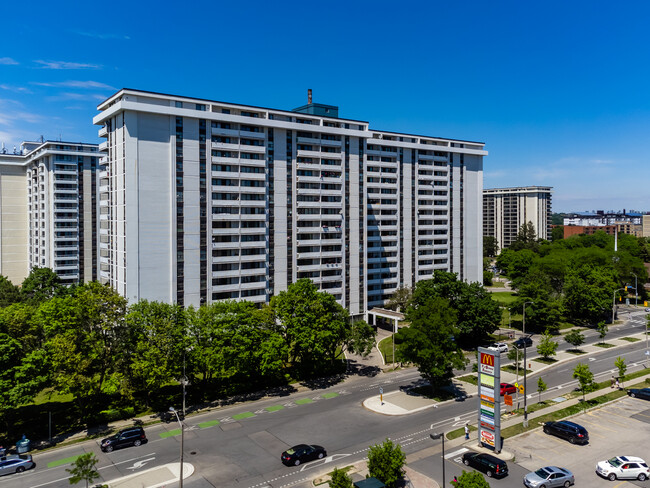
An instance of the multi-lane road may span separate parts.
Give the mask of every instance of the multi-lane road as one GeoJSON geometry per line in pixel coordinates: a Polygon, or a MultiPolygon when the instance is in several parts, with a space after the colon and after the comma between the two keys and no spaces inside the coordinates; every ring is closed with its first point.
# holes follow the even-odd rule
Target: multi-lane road
{"type": "MultiPolygon", "coordinates": [[[[337,385],[223,408],[187,418],[185,437],[185,461],[193,464],[197,471],[185,481],[185,486],[194,488],[215,487],[252,488],[302,486],[319,473],[329,472],[335,466],[348,465],[365,458],[368,447],[389,438],[399,443],[407,455],[434,445],[429,436],[433,428],[448,430],[475,418],[476,403],[472,400],[443,403],[438,407],[404,416],[384,416],[362,408],[362,401],[377,393],[381,386],[385,394],[413,384],[421,378],[415,368],[371,377],[351,377],[337,385]],[[292,445],[306,442],[326,446],[328,457],[323,460],[296,467],[284,467],[279,458],[281,452],[292,445]]],[[[68,459],[85,452],[94,452],[99,460],[98,468],[103,480],[110,480],[154,466],[178,461],[180,436],[176,424],[155,424],[145,428],[150,442],[142,446],[103,454],[96,441],[89,441],[35,455],[37,468],[26,473],[0,478],[0,488],[26,487],[33,488],[67,486],[68,459]]],[[[553,397],[574,389],[576,385],[571,373],[576,363],[588,361],[592,371],[600,381],[611,376],[616,356],[623,356],[630,365],[628,372],[640,368],[647,358],[643,341],[611,349],[605,349],[587,358],[582,356],[547,369],[541,373],[549,388],[545,397],[553,397]]],[[[610,328],[607,338],[622,337],[645,330],[645,313],[634,312],[625,324],[610,328]]],[[[587,331],[588,343],[599,340],[595,332],[587,331]]],[[[538,374],[532,373],[527,381],[536,383],[538,374]]],[[[529,350],[533,358],[536,354],[534,348],[529,350]]],[[[625,312],[620,318],[627,319],[625,312]]]]}

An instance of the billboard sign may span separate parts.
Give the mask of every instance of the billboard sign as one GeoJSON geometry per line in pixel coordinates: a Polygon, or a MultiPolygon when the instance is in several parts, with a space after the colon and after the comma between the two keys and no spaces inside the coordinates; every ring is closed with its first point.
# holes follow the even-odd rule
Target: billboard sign
{"type": "Polygon", "coordinates": [[[498,454],[501,450],[500,418],[501,416],[501,398],[500,393],[497,393],[500,383],[500,353],[495,351],[484,348],[478,348],[478,357],[479,361],[478,376],[479,393],[478,406],[478,433],[479,443],[483,446],[492,449],[498,454]]]}

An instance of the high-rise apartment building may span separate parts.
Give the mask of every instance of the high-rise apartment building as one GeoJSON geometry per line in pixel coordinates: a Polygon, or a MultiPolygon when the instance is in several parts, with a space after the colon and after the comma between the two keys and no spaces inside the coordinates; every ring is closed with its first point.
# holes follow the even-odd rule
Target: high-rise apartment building
{"type": "Polygon", "coordinates": [[[108,139],[99,146],[104,156],[100,161],[99,279],[132,301],[146,299],[192,305],[227,299],[265,302],[299,278],[310,278],[320,289],[330,293],[353,314],[359,314],[389,298],[396,289],[430,277],[435,269],[451,271],[468,281],[482,280],[482,220],[481,207],[483,143],[373,130],[366,122],[339,118],[337,107],[313,103],[288,111],[124,89],[100,104],[94,122],[102,126],[99,135],[108,139]]]}
{"type": "Polygon", "coordinates": [[[33,267],[50,267],[66,284],[97,280],[97,234],[96,170],[98,159],[98,144],[46,141],[41,142],[24,142],[19,150],[12,154],[4,151],[0,154],[0,272],[16,284],[21,283],[33,267]]]}
{"type": "Polygon", "coordinates": [[[483,190],[483,235],[495,237],[500,249],[509,247],[516,238],[519,230],[526,223],[531,222],[538,237],[542,239],[549,239],[551,232],[551,199],[552,187],[531,186],[531,187],[497,188],[483,190]]]}

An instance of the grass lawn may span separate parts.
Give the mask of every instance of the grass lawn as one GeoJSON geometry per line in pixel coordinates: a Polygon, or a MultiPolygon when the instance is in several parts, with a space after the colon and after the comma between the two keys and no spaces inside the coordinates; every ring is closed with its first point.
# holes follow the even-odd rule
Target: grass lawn
{"type": "MultiPolygon", "coordinates": [[[[464,433],[464,427],[461,427],[461,428],[451,431],[446,434],[446,439],[451,440],[460,437],[465,434],[464,433]]],[[[471,433],[472,432],[479,430],[478,429],[470,424],[469,428],[471,433]]]]}
{"type": "Polygon", "coordinates": [[[73,394],[59,394],[55,392],[51,389],[46,389],[37,394],[32,403],[30,404],[39,405],[50,402],[58,402],[63,403],[72,402],[73,398],[73,394]]]}
{"type": "Polygon", "coordinates": [[[467,375],[455,378],[457,380],[466,382],[475,385],[479,384],[478,383],[477,375],[475,374],[469,374],[471,375],[467,375]]]}
{"type": "Polygon", "coordinates": [[[491,287],[498,288],[505,288],[505,282],[499,281],[493,281],[491,287]]]}
{"type": "Polygon", "coordinates": [[[506,291],[501,292],[492,292],[491,294],[492,298],[498,302],[502,305],[506,306],[512,304],[517,298],[514,292],[506,291]]]}
{"type": "Polygon", "coordinates": [[[630,342],[637,342],[641,340],[642,339],[631,337],[624,337],[620,339],[623,340],[630,342]]]}
{"type": "Polygon", "coordinates": [[[546,358],[542,357],[538,357],[540,358],[536,358],[532,360],[538,362],[545,364],[553,364],[557,362],[557,359],[555,359],[551,357],[546,358]]]}
{"type": "Polygon", "coordinates": [[[391,335],[382,340],[378,345],[379,349],[383,356],[384,360],[387,365],[393,363],[393,340],[391,335]]]}
{"type": "MultiPolygon", "coordinates": [[[[501,367],[501,370],[504,371],[514,374],[517,374],[517,370],[516,366],[510,364],[505,366],[501,367]]],[[[520,366],[519,370],[518,368],[519,374],[523,375],[524,369],[523,371],[523,366],[520,366]]],[[[526,372],[527,374],[532,373],[532,370],[527,369],[526,372]]]]}
{"type": "Polygon", "coordinates": [[[596,343],[595,345],[602,348],[608,348],[615,347],[615,345],[614,344],[602,343],[596,343]]]}

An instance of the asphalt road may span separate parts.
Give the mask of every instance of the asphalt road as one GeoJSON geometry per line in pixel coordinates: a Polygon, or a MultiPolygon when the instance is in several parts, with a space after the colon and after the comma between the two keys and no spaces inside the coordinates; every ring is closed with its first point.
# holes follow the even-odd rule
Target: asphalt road
{"type": "MultiPolygon", "coordinates": [[[[353,377],[335,386],[224,408],[188,418],[185,436],[185,461],[194,464],[197,472],[183,484],[193,488],[214,487],[251,488],[303,486],[317,474],[328,472],[335,466],[349,465],[364,458],[370,446],[391,437],[408,454],[430,447],[433,443],[429,437],[430,429],[453,429],[476,417],[474,401],[453,402],[407,416],[384,416],[364,409],[360,404],[369,396],[377,394],[380,386],[387,393],[417,382],[421,378],[416,370],[409,369],[372,377],[353,377]],[[289,446],[305,442],[326,446],[329,455],[326,459],[297,467],[285,467],[279,460],[280,453],[289,446]]],[[[86,452],[94,452],[99,460],[98,468],[103,479],[108,480],[130,474],[140,469],[177,461],[180,447],[180,432],[176,423],[147,427],[148,444],[135,448],[130,448],[107,454],[100,452],[97,441],[89,441],[35,456],[37,468],[21,475],[11,475],[0,479],[0,488],[26,487],[33,488],[68,486],[65,459],[86,452]]],[[[643,367],[645,342],[636,342],[619,348],[605,349],[588,358],[578,357],[541,373],[549,389],[541,398],[553,398],[574,389],[577,383],[571,377],[574,365],[587,360],[598,381],[611,376],[616,356],[624,356],[628,363],[638,363],[628,368],[630,372],[643,367]]],[[[610,329],[607,338],[620,337],[644,330],[646,321],[634,317],[628,326],[617,326],[610,329]]],[[[510,478],[521,480],[517,465],[512,463],[510,478]]],[[[536,383],[538,374],[531,374],[527,381],[536,383]]],[[[598,340],[597,334],[588,334],[590,343],[598,340]]]]}

